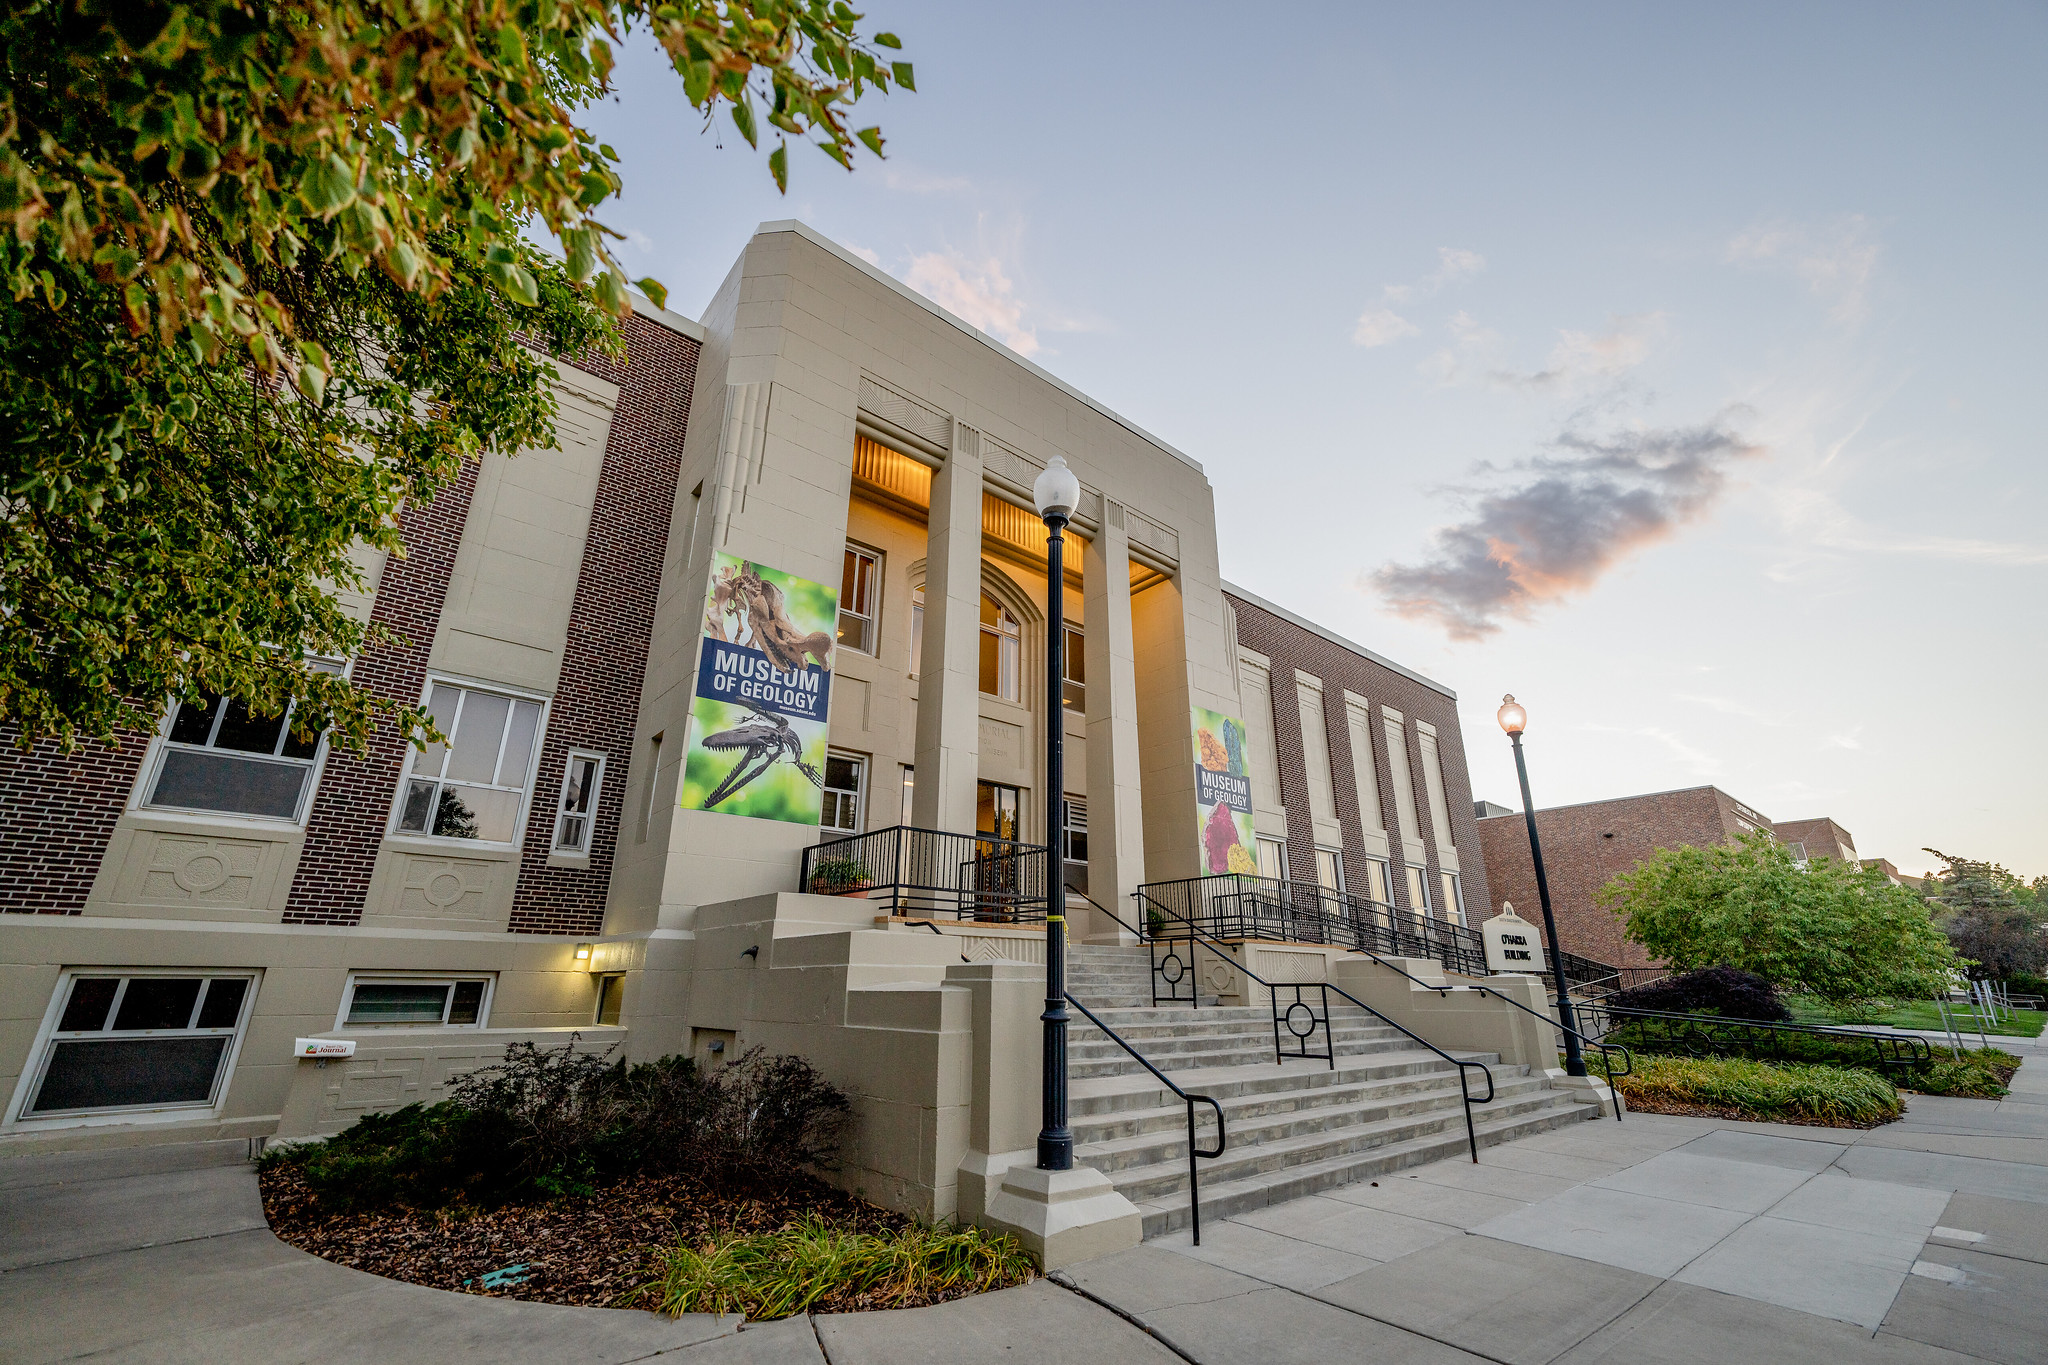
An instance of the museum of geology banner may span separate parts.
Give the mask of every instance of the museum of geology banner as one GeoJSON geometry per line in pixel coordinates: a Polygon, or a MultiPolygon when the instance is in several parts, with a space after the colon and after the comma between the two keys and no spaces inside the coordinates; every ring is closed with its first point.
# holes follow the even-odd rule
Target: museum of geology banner
{"type": "Polygon", "coordinates": [[[1192,712],[1197,759],[1195,773],[1203,868],[1207,874],[1257,874],[1245,727],[1242,720],[1199,707],[1192,712]]]}
{"type": "Polygon", "coordinates": [[[679,799],[682,808],[810,825],[819,824],[827,734],[837,589],[722,553],[714,556],[712,586],[707,597],[696,692],[691,709],[690,739],[679,799]]]}

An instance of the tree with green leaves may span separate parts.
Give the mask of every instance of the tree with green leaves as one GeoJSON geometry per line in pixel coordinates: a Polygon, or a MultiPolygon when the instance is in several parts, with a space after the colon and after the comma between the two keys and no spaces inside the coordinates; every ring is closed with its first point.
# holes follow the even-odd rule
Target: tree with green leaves
{"type": "Polygon", "coordinates": [[[1944,870],[1928,881],[1924,890],[1937,921],[1959,955],[1968,960],[1972,978],[1996,980],[2039,975],[2048,965],[2048,907],[2041,906],[2036,886],[2030,886],[1998,864],[1953,856],[1928,847],[1923,849],[1946,863],[1944,870]]]}
{"type": "Polygon", "coordinates": [[[858,146],[882,154],[879,129],[850,127],[851,106],[867,91],[915,87],[898,41],[837,0],[23,0],[0,18],[0,274],[11,294],[0,320],[0,718],[21,741],[108,738],[153,727],[166,699],[233,694],[264,716],[298,702],[293,728],[359,748],[384,715],[409,728],[425,721],[413,707],[367,694],[308,660],[354,656],[380,636],[344,610],[339,593],[363,588],[366,556],[403,552],[397,513],[450,485],[467,459],[553,444],[549,357],[619,349],[618,324],[633,307],[600,212],[621,188],[617,156],[577,121],[609,88],[615,48],[636,26],[651,32],[707,120],[722,110],[752,146],[772,129],[768,170],[786,190],[790,141],[807,141],[849,169],[858,146]],[[560,243],[560,260],[534,249],[532,233],[560,243]]]}
{"type": "Polygon", "coordinates": [[[1917,895],[1889,881],[1881,871],[1822,857],[1802,865],[1768,831],[1753,831],[1727,844],[1665,848],[1612,880],[1599,894],[1600,903],[1626,921],[1626,935],[1678,972],[1723,965],[1752,972],[1779,987],[1813,994],[1832,1004],[1853,1007],[1886,998],[1924,998],[1945,990],[1960,962],[1917,895]]]}

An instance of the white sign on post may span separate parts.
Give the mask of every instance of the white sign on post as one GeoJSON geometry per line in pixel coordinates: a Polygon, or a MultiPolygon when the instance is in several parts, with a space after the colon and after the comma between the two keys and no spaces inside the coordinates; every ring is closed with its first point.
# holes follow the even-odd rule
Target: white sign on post
{"type": "Polygon", "coordinates": [[[1543,949],[1534,925],[1518,916],[1509,902],[1503,902],[1501,914],[1484,921],[1481,930],[1489,972],[1541,974],[1545,968],[1543,949]]]}

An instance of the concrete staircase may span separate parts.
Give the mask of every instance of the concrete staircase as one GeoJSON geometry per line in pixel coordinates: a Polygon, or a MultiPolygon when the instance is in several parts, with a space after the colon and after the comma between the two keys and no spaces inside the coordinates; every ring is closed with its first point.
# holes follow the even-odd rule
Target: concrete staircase
{"type": "MultiPolygon", "coordinates": [[[[1326,1060],[1274,1062],[1273,1016],[1267,1007],[1152,1006],[1148,948],[1072,945],[1069,956],[1069,990],[1188,1093],[1213,1096],[1224,1110],[1228,1146],[1221,1158],[1200,1162],[1201,1209],[1206,1220],[1468,1152],[1458,1069],[1361,1009],[1333,998],[1334,1070],[1326,1060]]],[[[1148,1238],[1189,1224],[1186,1107],[1123,1049],[1081,1017],[1070,1028],[1070,1114],[1078,1159],[1104,1172],[1142,1212],[1148,1238]]],[[[1493,1054],[1457,1053],[1490,1066],[1497,1093],[1493,1103],[1472,1108],[1481,1147],[1600,1116],[1601,1110],[1556,1090],[1526,1067],[1501,1065],[1493,1054]]],[[[1214,1115],[1206,1105],[1197,1105],[1198,1142],[1214,1145],[1214,1115]]],[[[1470,1072],[1475,1093],[1483,1093],[1484,1081],[1470,1072]]]]}

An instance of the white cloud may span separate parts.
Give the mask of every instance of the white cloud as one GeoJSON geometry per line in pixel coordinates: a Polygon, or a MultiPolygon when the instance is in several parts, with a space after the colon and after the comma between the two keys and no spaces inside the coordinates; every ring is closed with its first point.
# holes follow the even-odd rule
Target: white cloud
{"type": "Polygon", "coordinates": [[[882,178],[887,188],[913,194],[947,194],[964,192],[973,188],[972,182],[964,177],[938,175],[893,160],[882,168],[882,178]]]}
{"type": "Polygon", "coordinates": [[[1869,525],[1818,489],[1793,487],[1776,490],[1775,507],[1786,525],[1805,545],[1844,552],[1885,554],[1999,566],[2024,567],[2048,563],[2048,546],[1960,537],[1897,532],[1869,525]]]}
{"type": "Polygon", "coordinates": [[[1838,734],[1827,737],[1826,744],[1830,746],[1848,750],[1857,750],[1861,749],[1860,735],[1865,727],[1859,725],[1846,734],[1838,734]]]}
{"type": "Polygon", "coordinates": [[[1468,368],[1496,352],[1502,339],[1498,332],[1484,326],[1463,309],[1451,316],[1448,325],[1453,344],[1436,351],[1417,367],[1423,374],[1446,386],[1456,383],[1464,377],[1468,368]]]}
{"type": "Polygon", "coordinates": [[[1780,727],[1788,725],[1790,721],[1761,713],[1746,705],[1733,699],[1701,694],[1676,694],[1673,700],[1703,706],[1719,714],[1731,716],[1767,726],[1780,727]]]}
{"type": "Polygon", "coordinates": [[[1485,259],[1477,252],[1462,248],[1438,247],[1438,268],[1414,283],[1383,286],[1381,306],[1367,308],[1359,318],[1352,335],[1354,344],[1370,348],[1385,345],[1408,336],[1418,335],[1421,329],[1385,305],[1403,303],[1428,297],[1446,286],[1477,274],[1485,268],[1485,259]]]}
{"type": "Polygon", "coordinates": [[[1775,264],[1790,268],[1805,281],[1811,293],[1829,302],[1831,315],[1837,322],[1853,326],[1867,317],[1869,291],[1882,252],[1879,244],[1871,239],[1869,224],[1862,215],[1852,215],[1824,227],[1779,223],[1740,233],[1729,242],[1725,255],[1731,263],[1750,265],[1775,264]]]}
{"type": "Polygon", "coordinates": [[[924,253],[914,257],[904,278],[906,283],[971,325],[998,338],[1020,354],[1029,357],[1040,350],[1035,330],[1025,323],[1023,308],[999,259],[991,256],[976,260],[954,251],[924,253]]]}
{"type": "Polygon", "coordinates": [[[1496,382],[1515,387],[1546,388],[1570,388],[1586,382],[1615,379],[1642,364],[1668,330],[1668,315],[1661,312],[1613,317],[1609,330],[1599,335],[1562,329],[1543,370],[1524,374],[1497,370],[1491,377],[1496,382]]]}
{"type": "Polygon", "coordinates": [[[1382,308],[1368,310],[1359,317],[1352,336],[1354,343],[1368,348],[1381,346],[1407,336],[1418,335],[1420,328],[1389,309],[1382,308]]]}
{"type": "Polygon", "coordinates": [[[870,248],[849,242],[841,243],[854,255],[872,265],[881,268],[882,264],[879,253],[870,248]]]}
{"type": "Polygon", "coordinates": [[[1615,734],[1651,740],[1661,745],[1680,763],[1700,777],[1714,777],[1721,773],[1724,764],[1717,758],[1687,743],[1673,732],[1657,726],[1619,727],[1588,722],[1576,727],[1587,732],[1615,734]]]}

